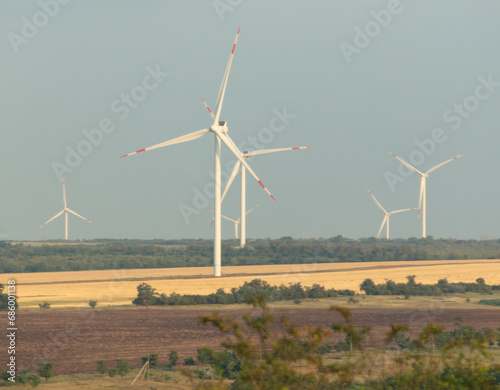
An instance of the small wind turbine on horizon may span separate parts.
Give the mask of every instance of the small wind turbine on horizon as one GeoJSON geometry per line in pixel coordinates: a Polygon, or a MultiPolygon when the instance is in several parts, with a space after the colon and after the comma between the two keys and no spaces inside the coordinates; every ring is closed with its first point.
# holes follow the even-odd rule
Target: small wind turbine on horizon
{"type": "Polygon", "coordinates": [[[232,48],[217,98],[216,105],[216,113],[213,117],[213,122],[210,128],[204,129],[167,141],[121,156],[121,158],[166,146],[193,140],[201,137],[211,132],[215,134],[215,173],[214,177],[215,185],[215,193],[214,206],[215,210],[214,243],[214,276],[218,277],[221,276],[221,167],[220,163],[221,147],[221,140],[268,194],[276,201],[274,197],[251,168],[243,157],[241,152],[228,135],[228,131],[227,122],[219,120],[234,54],[240,31],[241,25],[237,32],[232,48]]]}
{"type": "Polygon", "coordinates": [[[388,241],[389,237],[389,227],[390,215],[397,213],[413,210],[415,210],[418,208],[413,208],[397,210],[388,212],[385,209],[375,197],[370,190],[367,189],[368,192],[378,206],[385,214],[383,221],[378,232],[377,239],[380,235],[383,229],[384,225],[386,225],[386,238],[388,241]]]}
{"type": "Polygon", "coordinates": [[[412,171],[421,175],[421,181],[419,201],[419,208],[418,206],[419,214],[419,221],[422,214],[422,237],[425,238],[426,236],[426,180],[429,174],[434,171],[446,164],[458,158],[463,156],[464,154],[459,155],[454,157],[439,164],[431,168],[425,172],[422,172],[415,168],[405,161],[390,151],[388,150],[386,151],[390,154],[412,171]]]}
{"type": "Polygon", "coordinates": [[[67,206],[66,194],[65,185],[65,179],[63,176],[63,195],[64,209],[51,218],[39,227],[40,228],[41,228],[46,225],[53,220],[57,218],[62,214],[65,213],[65,240],[68,240],[68,213],[70,213],[88,222],[94,224],[91,221],[78,214],[72,210],[67,206]]]}
{"type": "MultiPolygon", "coordinates": [[[[239,226],[241,221],[241,217],[237,220],[227,217],[226,216],[221,214],[222,215],[220,216],[228,221],[233,222],[235,225],[235,239],[238,240],[238,226],[239,226]]],[[[249,214],[252,211],[257,208],[261,204],[258,204],[249,210],[245,213],[245,216],[249,214]]],[[[212,212],[214,211],[212,210],[211,210],[212,212]]]]}

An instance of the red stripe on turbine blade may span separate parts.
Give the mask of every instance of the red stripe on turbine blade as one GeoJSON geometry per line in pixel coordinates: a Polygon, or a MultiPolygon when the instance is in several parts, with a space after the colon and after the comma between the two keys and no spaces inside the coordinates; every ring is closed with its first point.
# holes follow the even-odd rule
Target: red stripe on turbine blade
{"type": "Polygon", "coordinates": [[[146,151],[145,147],[144,149],[143,149],[136,151],[136,153],[140,153],[146,151]]]}
{"type": "Polygon", "coordinates": [[[240,25],[238,29],[237,34],[239,34],[240,33],[241,25],[240,25]]]}
{"type": "Polygon", "coordinates": [[[258,183],[263,187],[261,188],[266,188],[264,184],[263,184],[261,180],[258,180],[258,183]]]}
{"type": "Polygon", "coordinates": [[[299,147],[292,147],[292,151],[293,150],[301,149],[299,147]]]}
{"type": "Polygon", "coordinates": [[[125,155],[120,156],[120,158],[126,157],[129,155],[127,154],[125,155]]]}
{"type": "Polygon", "coordinates": [[[276,203],[277,201],[273,195],[271,195],[271,197],[276,203]]]}
{"type": "Polygon", "coordinates": [[[236,44],[233,44],[233,46],[231,54],[234,54],[235,50],[236,44]]]}

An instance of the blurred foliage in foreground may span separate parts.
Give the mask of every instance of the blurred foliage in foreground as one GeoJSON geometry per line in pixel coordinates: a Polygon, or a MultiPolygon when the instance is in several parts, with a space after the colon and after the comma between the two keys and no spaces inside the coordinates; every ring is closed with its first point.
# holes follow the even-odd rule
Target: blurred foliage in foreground
{"type": "Polygon", "coordinates": [[[257,312],[244,316],[242,322],[229,318],[220,317],[218,313],[198,318],[201,323],[214,325],[226,338],[222,345],[226,351],[218,353],[204,347],[198,350],[198,360],[211,366],[204,370],[180,370],[191,379],[204,377],[205,373],[213,380],[215,371],[218,382],[207,382],[196,385],[197,389],[230,389],[234,390],[265,389],[296,389],[305,390],[340,389],[359,390],[378,389],[382,390],[395,389],[500,389],[500,366],[494,364],[490,348],[498,342],[498,331],[487,328],[477,331],[473,328],[463,326],[451,331],[445,331],[442,326],[431,323],[422,328],[416,337],[411,338],[408,324],[394,324],[387,330],[383,347],[368,348],[370,333],[369,326],[355,326],[350,311],[341,307],[334,306],[330,308],[332,320],[336,320],[329,329],[311,326],[296,328],[283,316],[277,321],[267,305],[265,297],[250,297],[248,302],[257,312]],[[332,349],[324,347],[334,334],[347,340],[334,349],[343,350],[346,343],[348,352],[327,352],[332,349]]]}

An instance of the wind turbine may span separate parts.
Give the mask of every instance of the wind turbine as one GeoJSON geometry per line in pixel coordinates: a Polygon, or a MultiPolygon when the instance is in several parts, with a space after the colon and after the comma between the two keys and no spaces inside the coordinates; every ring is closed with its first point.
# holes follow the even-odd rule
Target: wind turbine
{"type": "Polygon", "coordinates": [[[419,220],[420,218],[420,213],[422,216],[422,237],[425,238],[426,236],[426,180],[429,174],[434,171],[446,164],[464,155],[464,154],[459,155],[454,157],[431,168],[425,172],[421,172],[399,157],[388,150],[386,151],[393,156],[408,168],[412,171],[421,175],[421,181],[419,203],[419,220]]]}
{"type": "MultiPolygon", "coordinates": [[[[239,220],[241,220],[241,229],[240,248],[244,248],[246,244],[246,213],[245,214],[246,206],[246,169],[244,165],[242,167],[240,160],[238,160],[228,180],[223,194],[221,198],[222,203],[229,189],[241,166],[241,211],[240,209],[241,216],[239,220]]],[[[312,146],[304,146],[302,147],[296,147],[272,149],[267,149],[252,151],[243,151],[242,157],[246,160],[250,158],[259,155],[294,150],[312,148],[312,146]]],[[[203,98],[201,98],[209,114],[214,118],[214,115],[208,105],[203,98]]]]}
{"type": "Polygon", "coordinates": [[[377,239],[380,235],[385,224],[386,226],[386,238],[388,241],[389,237],[389,225],[390,215],[397,213],[403,212],[405,211],[416,210],[416,208],[412,208],[393,211],[387,212],[371,192],[370,190],[367,190],[370,195],[378,206],[385,214],[385,216],[378,232],[377,239]]]}
{"type": "Polygon", "coordinates": [[[65,240],[68,240],[68,213],[71,213],[76,216],[88,222],[94,224],[91,221],[83,217],[72,210],[67,206],[66,196],[65,183],[65,179],[63,176],[63,193],[64,209],[58,213],[39,227],[40,228],[41,228],[64,213],[65,213],[65,240]]]}
{"type": "Polygon", "coordinates": [[[241,25],[237,32],[218,94],[216,106],[217,106],[216,114],[213,117],[214,120],[210,128],[204,129],[167,141],[121,156],[124,157],[163,147],[197,139],[211,132],[215,134],[215,174],[214,178],[215,184],[215,208],[214,257],[214,276],[221,276],[221,168],[220,164],[221,140],[251,174],[266,192],[276,201],[274,197],[254,172],[242,156],[242,153],[227,134],[228,130],[227,123],[219,120],[234,54],[240,31],[241,25]]]}
{"type": "MultiPolygon", "coordinates": [[[[238,240],[238,225],[239,225],[241,221],[241,217],[237,220],[232,219],[221,214],[221,217],[227,220],[228,221],[233,222],[235,225],[235,239],[238,240]]],[[[252,211],[257,208],[261,204],[258,204],[244,214],[247,215],[252,211]]],[[[212,212],[214,211],[212,210],[211,210],[212,212]]]]}

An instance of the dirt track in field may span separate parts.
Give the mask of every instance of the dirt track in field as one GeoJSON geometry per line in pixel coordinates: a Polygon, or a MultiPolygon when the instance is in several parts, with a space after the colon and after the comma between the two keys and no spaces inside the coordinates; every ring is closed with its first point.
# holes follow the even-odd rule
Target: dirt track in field
{"type": "MultiPolygon", "coordinates": [[[[17,318],[16,361],[18,369],[31,366],[36,367],[41,361],[53,361],[55,365],[55,374],[78,373],[96,373],[96,360],[108,360],[108,368],[113,367],[114,361],[119,358],[124,358],[135,367],[140,366],[140,357],[150,352],[158,353],[160,366],[167,364],[169,351],[173,349],[178,351],[181,363],[187,355],[196,357],[196,349],[202,347],[209,347],[221,350],[220,344],[223,338],[213,326],[203,326],[197,323],[198,315],[212,315],[212,310],[178,308],[142,309],[119,310],[43,311],[18,313],[17,318]]],[[[384,338],[391,323],[409,323],[415,332],[425,323],[432,322],[444,325],[448,329],[454,329],[455,317],[463,317],[464,323],[479,328],[485,327],[498,328],[500,324],[500,310],[482,309],[438,309],[431,310],[407,309],[381,309],[353,308],[352,312],[355,325],[369,324],[372,328],[369,344],[379,344],[384,338]]],[[[300,326],[308,325],[329,327],[332,323],[341,321],[339,315],[326,309],[300,308],[278,309],[274,311],[277,320],[283,312],[292,323],[300,326]]],[[[222,316],[240,317],[250,310],[230,309],[221,312],[222,316]]],[[[2,336],[0,345],[1,351],[7,351],[7,338],[2,336]]],[[[3,329],[7,328],[6,316],[2,315],[0,323],[3,329]]],[[[6,364],[8,355],[3,352],[1,364],[6,364]]]]}

